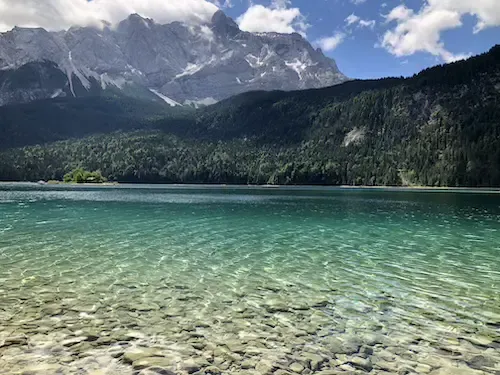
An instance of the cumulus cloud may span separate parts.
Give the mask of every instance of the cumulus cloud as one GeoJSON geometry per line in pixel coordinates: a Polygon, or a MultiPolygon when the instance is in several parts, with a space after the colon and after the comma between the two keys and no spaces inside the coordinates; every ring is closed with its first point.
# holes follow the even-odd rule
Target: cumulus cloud
{"type": "Polygon", "coordinates": [[[204,0],[91,0],[0,0],[0,30],[10,30],[13,26],[36,27],[41,27],[51,30],[57,30],[66,29],[74,25],[86,26],[91,25],[100,25],[103,20],[115,24],[133,13],[137,13],[145,17],[152,18],[156,21],[162,23],[177,21],[192,23],[208,21],[218,8],[212,1],[204,0]]]}
{"type": "Polygon", "coordinates": [[[440,58],[446,62],[450,62],[465,58],[469,54],[455,54],[447,50],[441,38],[442,32],[463,26],[462,20],[465,15],[474,15],[477,20],[473,32],[477,33],[486,28],[500,25],[500,0],[427,0],[423,7],[417,12],[403,5],[397,6],[386,15],[387,23],[396,22],[395,26],[384,34],[381,45],[391,53],[397,56],[407,56],[419,52],[428,52],[440,58]]]}
{"type": "Polygon", "coordinates": [[[258,4],[254,4],[249,7],[246,12],[237,19],[238,24],[242,30],[252,32],[269,32],[290,33],[297,32],[305,36],[309,26],[306,21],[299,8],[290,7],[291,3],[289,0],[274,0],[269,7],[258,4]]]}
{"type": "Polygon", "coordinates": [[[338,32],[332,36],[328,37],[321,38],[315,41],[314,44],[315,45],[319,47],[324,51],[329,52],[335,50],[344,40],[346,36],[343,32],[338,32]]]}

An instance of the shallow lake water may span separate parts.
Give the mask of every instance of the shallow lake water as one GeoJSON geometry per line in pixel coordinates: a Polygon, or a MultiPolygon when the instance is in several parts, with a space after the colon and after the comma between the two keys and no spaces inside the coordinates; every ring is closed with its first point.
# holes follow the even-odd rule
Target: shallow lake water
{"type": "Polygon", "coordinates": [[[46,186],[7,184],[0,185],[0,374],[279,374],[412,374],[463,375],[500,374],[500,194],[486,192],[288,188],[137,186],[95,187],[46,186]]]}

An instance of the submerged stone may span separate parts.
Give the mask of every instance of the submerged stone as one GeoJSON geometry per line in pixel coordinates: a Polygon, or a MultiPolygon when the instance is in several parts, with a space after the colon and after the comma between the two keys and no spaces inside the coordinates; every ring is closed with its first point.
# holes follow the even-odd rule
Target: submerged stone
{"type": "Polygon", "coordinates": [[[430,375],[483,375],[485,374],[481,371],[476,370],[468,368],[456,367],[443,367],[441,368],[431,372],[430,375]]]}
{"type": "Polygon", "coordinates": [[[360,369],[370,372],[373,368],[373,366],[370,360],[360,357],[355,357],[351,359],[350,358],[349,364],[350,364],[354,367],[360,369]]]}
{"type": "Polygon", "coordinates": [[[257,363],[257,361],[253,359],[246,359],[241,362],[240,367],[243,369],[251,369],[256,367],[257,363]]]}
{"type": "Polygon", "coordinates": [[[301,373],[305,370],[304,366],[297,362],[294,362],[289,366],[290,370],[296,373],[301,373]]]}
{"type": "Polygon", "coordinates": [[[87,340],[87,337],[83,336],[78,336],[80,337],[75,337],[64,340],[61,343],[62,346],[70,347],[71,346],[78,344],[87,340]]]}
{"type": "Polygon", "coordinates": [[[156,348],[132,348],[127,350],[126,350],[123,355],[123,360],[127,363],[132,363],[137,361],[143,358],[159,357],[163,357],[163,355],[162,351],[156,348]]]}
{"type": "Polygon", "coordinates": [[[265,359],[261,359],[257,364],[256,366],[256,370],[261,374],[268,374],[272,372],[275,368],[273,362],[265,359]]]}
{"type": "Polygon", "coordinates": [[[26,367],[19,373],[22,375],[48,375],[55,374],[61,371],[62,367],[58,364],[42,363],[43,364],[31,365],[26,367]]]}
{"type": "Polygon", "coordinates": [[[209,375],[220,375],[222,372],[222,370],[215,366],[207,366],[203,371],[204,374],[209,375]]]}
{"type": "Polygon", "coordinates": [[[171,366],[176,362],[173,362],[170,358],[160,357],[145,357],[136,360],[132,362],[132,366],[135,370],[139,370],[152,367],[163,368],[161,369],[166,368],[171,366]]]}
{"type": "Polygon", "coordinates": [[[321,365],[326,362],[326,358],[323,357],[317,354],[305,352],[301,355],[308,360],[310,368],[314,371],[318,371],[319,370],[321,365]]]}
{"type": "Polygon", "coordinates": [[[349,338],[345,340],[341,340],[338,338],[333,337],[329,337],[324,340],[324,344],[332,353],[337,354],[346,354],[350,355],[358,352],[361,346],[361,342],[354,338],[349,338]]]}
{"type": "Polygon", "coordinates": [[[0,340],[0,349],[1,347],[14,346],[20,346],[25,345],[29,342],[28,341],[27,337],[23,336],[11,336],[13,337],[8,337],[3,340],[4,341],[0,340]]]}
{"type": "Polygon", "coordinates": [[[283,302],[277,301],[272,301],[265,304],[265,306],[266,310],[271,313],[284,312],[288,312],[290,309],[288,305],[283,302]]]}
{"type": "Polygon", "coordinates": [[[199,371],[204,367],[206,367],[210,365],[207,361],[202,358],[197,358],[195,359],[191,359],[187,360],[182,363],[181,368],[189,374],[192,374],[199,371]]]}
{"type": "Polygon", "coordinates": [[[470,336],[468,337],[464,337],[464,339],[475,345],[483,347],[489,347],[492,345],[493,341],[493,339],[489,337],[485,336],[470,336]]]}
{"type": "MultiPolygon", "coordinates": [[[[494,368],[496,364],[500,364],[492,358],[491,357],[487,357],[483,355],[479,355],[472,357],[470,360],[466,361],[467,364],[470,368],[480,370],[484,370],[487,368],[494,368]]],[[[500,371],[500,367],[499,370],[497,371],[500,371]]]]}

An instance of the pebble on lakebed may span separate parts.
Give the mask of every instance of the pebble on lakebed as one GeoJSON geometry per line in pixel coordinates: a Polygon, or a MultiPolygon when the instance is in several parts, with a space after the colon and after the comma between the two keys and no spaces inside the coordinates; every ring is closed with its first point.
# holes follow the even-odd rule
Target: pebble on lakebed
{"type": "Polygon", "coordinates": [[[386,324],[383,316],[375,311],[366,319],[367,312],[352,314],[335,307],[332,297],[311,297],[309,305],[298,288],[281,289],[279,294],[268,289],[254,290],[243,298],[239,295],[209,302],[196,298],[185,298],[186,292],[183,288],[163,288],[156,290],[143,285],[125,294],[94,294],[83,304],[76,294],[61,295],[42,303],[28,298],[17,301],[16,319],[4,320],[0,334],[0,366],[6,374],[41,375],[71,374],[98,375],[199,374],[276,375],[314,374],[323,375],[358,374],[386,375],[392,374],[469,375],[498,375],[500,371],[500,339],[497,331],[485,327],[481,333],[470,333],[461,336],[450,331],[439,340],[430,332],[423,330],[407,330],[386,324]]]}

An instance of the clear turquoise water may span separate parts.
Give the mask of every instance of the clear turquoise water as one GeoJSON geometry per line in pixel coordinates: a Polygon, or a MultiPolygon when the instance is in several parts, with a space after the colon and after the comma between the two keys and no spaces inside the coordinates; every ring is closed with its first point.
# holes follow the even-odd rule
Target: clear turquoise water
{"type": "Polygon", "coordinates": [[[270,373],[298,361],[304,364],[304,374],[325,371],[386,373],[498,374],[500,370],[500,194],[490,193],[390,191],[374,190],[210,188],[143,186],[100,188],[0,185],[0,366],[12,374],[27,369],[49,373],[131,373],[142,369],[122,356],[121,351],[149,347],[164,351],[157,356],[170,359],[165,367],[184,374],[186,361],[196,360],[201,373],[212,365],[224,373],[270,373]],[[299,360],[311,352],[324,358],[317,368],[299,360]],[[371,366],[359,366],[354,357],[369,361],[371,366]]]}

